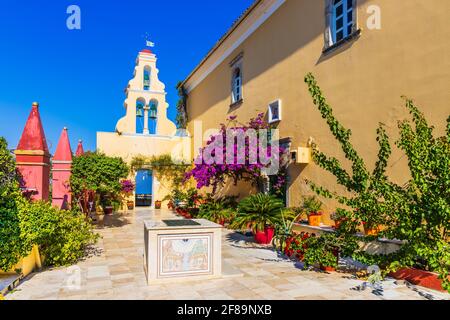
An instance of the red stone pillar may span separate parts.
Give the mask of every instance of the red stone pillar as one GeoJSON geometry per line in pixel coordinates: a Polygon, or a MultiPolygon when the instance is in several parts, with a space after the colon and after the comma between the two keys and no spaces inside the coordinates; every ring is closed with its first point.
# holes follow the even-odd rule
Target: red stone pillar
{"type": "Polygon", "coordinates": [[[32,104],[32,109],[27,121],[17,148],[15,151],[17,168],[23,179],[23,188],[32,193],[32,200],[40,200],[49,201],[50,160],[50,156],[40,116],[39,111],[39,106],[36,102],[32,104]]]}
{"type": "Polygon", "coordinates": [[[64,128],[62,132],[53,158],[52,163],[53,167],[52,172],[52,204],[60,209],[69,209],[71,204],[70,181],[72,161],[72,152],[68,136],[67,128],[64,128]]]}

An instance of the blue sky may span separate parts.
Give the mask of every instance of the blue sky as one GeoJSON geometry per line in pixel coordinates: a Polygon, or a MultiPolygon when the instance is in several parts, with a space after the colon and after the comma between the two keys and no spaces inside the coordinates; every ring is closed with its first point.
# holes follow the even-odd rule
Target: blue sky
{"type": "Polygon", "coordinates": [[[157,46],[153,50],[157,54],[160,79],[166,84],[167,98],[170,105],[169,117],[174,120],[177,97],[175,87],[177,82],[185,78],[236,19],[254,0],[230,0],[224,1],[202,0],[185,1],[179,0],[123,0],[119,1],[101,0],[48,0],[8,1],[2,0],[0,5],[0,135],[7,138],[10,148],[16,147],[33,102],[38,101],[46,135],[50,149],[54,152],[63,126],[68,126],[73,150],[79,138],[83,139],[86,149],[95,149],[96,131],[113,131],[118,119],[124,115],[123,102],[125,97],[123,91],[131,77],[138,52],[145,47],[144,35],[148,33],[157,46]],[[67,7],[74,4],[81,8],[81,30],[68,30],[66,26],[67,7]]]}

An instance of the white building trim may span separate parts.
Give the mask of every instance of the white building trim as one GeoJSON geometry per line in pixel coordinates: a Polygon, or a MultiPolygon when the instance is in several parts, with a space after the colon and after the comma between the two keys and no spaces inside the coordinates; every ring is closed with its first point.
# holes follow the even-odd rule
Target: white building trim
{"type": "Polygon", "coordinates": [[[287,1],[285,0],[277,0],[245,33],[224,52],[224,54],[217,59],[214,64],[201,74],[199,78],[186,88],[188,94],[194,89],[210,74],[226,59],[246,40],[266,21],[279,9],[279,7],[287,1]]]}

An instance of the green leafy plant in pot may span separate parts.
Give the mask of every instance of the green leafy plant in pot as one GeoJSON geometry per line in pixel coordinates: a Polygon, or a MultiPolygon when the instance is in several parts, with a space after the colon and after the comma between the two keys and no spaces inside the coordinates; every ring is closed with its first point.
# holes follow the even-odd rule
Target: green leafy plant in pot
{"type": "Polygon", "coordinates": [[[103,208],[104,214],[109,215],[113,213],[114,209],[114,205],[113,200],[110,196],[104,195],[102,195],[100,201],[102,208],[103,208]]]}
{"type": "Polygon", "coordinates": [[[321,222],[321,218],[323,214],[321,211],[323,205],[321,201],[319,200],[314,196],[310,196],[303,199],[302,208],[304,212],[305,212],[308,218],[308,221],[309,225],[314,226],[320,226],[321,222]]]}
{"type": "Polygon", "coordinates": [[[281,223],[277,224],[276,231],[275,229],[274,243],[275,247],[282,252],[284,252],[286,248],[287,244],[294,236],[293,231],[294,223],[303,215],[303,211],[299,211],[295,209],[283,209],[281,212],[281,223]]]}
{"type": "Polygon", "coordinates": [[[256,194],[242,200],[239,204],[237,210],[237,215],[232,225],[238,229],[243,230],[249,228],[253,230],[256,242],[262,244],[267,244],[271,243],[275,232],[275,228],[281,221],[281,213],[284,208],[284,205],[282,201],[274,196],[263,194],[256,194]]]}
{"type": "Polygon", "coordinates": [[[230,222],[234,215],[234,209],[227,207],[227,206],[223,199],[208,199],[206,203],[202,204],[199,209],[198,218],[206,219],[217,223],[223,225],[230,222]]]}
{"type": "Polygon", "coordinates": [[[344,236],[334,233],[326,233],[316,237],[310,237],[305,240],[305,245],[306,249],[303,256],[303,261],[306,267],[314,265],[318,265],[321,270],[328,271],[335,271],[338,267],[339,255],[346,256],[351,256],[354,251],[358,248],[357,240],[353,237],[344,236]]]}

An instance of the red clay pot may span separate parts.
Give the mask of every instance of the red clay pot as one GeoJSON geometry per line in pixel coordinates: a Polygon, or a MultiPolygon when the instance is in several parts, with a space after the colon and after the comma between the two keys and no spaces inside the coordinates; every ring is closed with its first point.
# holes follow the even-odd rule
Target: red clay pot
{"type": "Polygon", "coordinates": [[[113,212],[113,207],[107,206],[108,207],[104,207],[104,214],[107,215],[111,215],[113,212]]]}
{"type": "MultiPolygon", "coordinates": [[[[336,270],[336,268],[334,267],[320,265],[320,269],[323,271],[328,272],[335,272],[336,270]]],[[[333,250],[333,255],[336,257],[338,265],[339,263],[339,250],[335,249],[337,250],[333,250]]]]}
{"type": "Polygon", "coordinates": [[[378,235],[380,231],[380,227],[376,227],[370,228],[365,225],[364,224],[364,229],[365,235],[370,236],[376,236],[378,235]]]}
{"type": "Polygon", "coordinates": [[[332,267],[322,266],[321,264],[320,268],[322,271],[329,272],[335,272],[336,270],[336,268],[332,267]]]}
{"type": "Polygon", "coordinates": [[[442,288],[442,281],[436,273],[426,271],[418,269],[410,268],[405,268],[393,273],[391,273],[390,276],[398,280],[405,280],[413,284],[435,290],[445,292],[447,291],[442,288]]]}
{"type": "Polygon", "coordinates": [[[264,232],[256,230],[256,232],[254,232],[254,236],[255,240],[258,244],[270,244],[272,241],[274,235],[275,229],[272,227],[266,227],[264,231],[264,232]]]}

